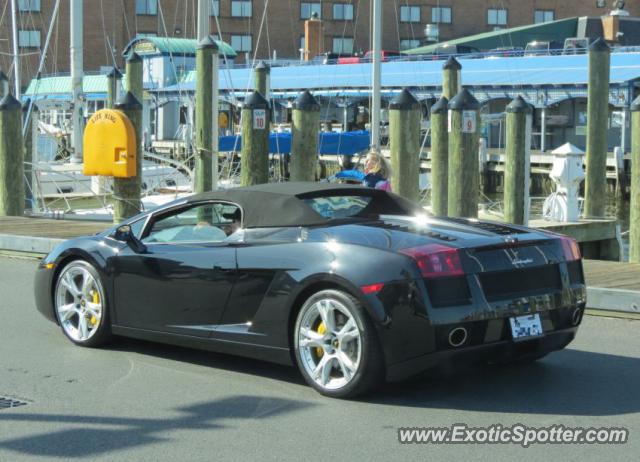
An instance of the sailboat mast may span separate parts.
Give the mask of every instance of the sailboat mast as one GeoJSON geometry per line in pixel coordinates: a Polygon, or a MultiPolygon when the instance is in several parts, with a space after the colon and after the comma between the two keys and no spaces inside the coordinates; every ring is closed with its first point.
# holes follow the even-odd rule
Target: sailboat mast
{"type": "Polygon", "coordinates": [[[70,0],[70,48],[71,74],[73,106],[72,113],[72,134],[71,145],[73,149],[72,154],[71,161],[77,163],[82,162],[83,117],[82,103],[83,67],[83,0],[70,0]]]}
{"type": "Polygon", "coordinates": [[[16,99],[20,99],[21,93],[20,59],[19,53],[18,32],[18,22],[17,13],[16,0],[11,0],[12,24],[13,53],[13,62],[14,72],[15,90],[14,95],[16,99]]]}
{"type": "Polygon", "coordinates": [[[373,6],[372,49],[373,53],[372,68],[372,88],[371,113],[371,149],[380,152],[380,133],[381,99],[381,47],[382,25],[382,0],[373,0],[373,6]]]}

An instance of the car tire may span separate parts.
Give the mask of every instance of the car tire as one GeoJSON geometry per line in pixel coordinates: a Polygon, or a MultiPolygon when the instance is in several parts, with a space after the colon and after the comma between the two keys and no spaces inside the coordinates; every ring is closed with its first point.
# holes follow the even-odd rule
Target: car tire
{"type": "Polygon", "coordinates": [[[103,283],[97,270],[89,263],[83,260],[73,260],[65,265],[56,277],[53,296],[55,316],[65,336],[75,344],[84,347],[97,347],[103,345],[111,339],[111,329],[107,299],[103,283]]]}
{"type": "Polygon", "coordinates": [[[295,357],[298,366],[307,383],[323,395],[335,398],[353,398],[371,390],[380,384],[384,377],[384,357],[374,325],[359,301],[354,297],[344,291],[331,289],[317,292],[307,299],[298,313],[293,333],[295,357]]]}

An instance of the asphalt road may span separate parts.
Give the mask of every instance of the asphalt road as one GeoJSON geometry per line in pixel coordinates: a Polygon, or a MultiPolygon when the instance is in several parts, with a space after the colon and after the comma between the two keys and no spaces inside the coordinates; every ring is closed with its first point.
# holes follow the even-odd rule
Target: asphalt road
{"type": "Polygon", "coordinates": [[[102,350],[77,348],[64,338],[58,327],[42,318],[33,305],[32,289],[33,261],[0,258],[0,396],[22,399],[27,405],[0,410],[0,461],[40,460],[171,461],[224,460],[546,460],[637,460],[640,443],[640,321],[587,316],[577,339],[569,348],[532,365],[513,367],[484,367],[462,375],[430,375],[399,384],[387,385],[368,398],[353,402],[325,399],[305,385],[295,369],[227,356],[123,339],[102,350]],[[525,449],[517,445],[400,445],[397,440],[397,427],[448,426],[459,422],[474,426],[525,424],[531,426],[563,425],[590,427],[627,427],[631,433],[625,445],[537,445],[525,449]]]}

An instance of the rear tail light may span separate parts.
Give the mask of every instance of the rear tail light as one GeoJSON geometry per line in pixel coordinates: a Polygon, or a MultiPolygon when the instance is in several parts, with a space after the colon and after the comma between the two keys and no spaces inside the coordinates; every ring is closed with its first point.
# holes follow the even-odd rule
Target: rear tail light
{"type": "Polygon", "coordinates": [[[375,294],[379,292],[383,289],[384,285],[383,283],[376,283],[378,284],[374,284],[363,286],[361,287],[361,291],[366,295],[375,294]]]}
{"type": "Polygon", "coordinates": [[[462,276],[464,273],[457,249],[438,244],[429,244],[427,245],[400,250],[400,252],[413,258],[416,262],[424,278],[432,278],[450,276],[462,276]]]}
{"type": "Polygon", "coordinates": [[[563,235],[560,239],[562,247],[565,260],[569,262],[579,260],[581,259],[581,254],[579,246],[576,240],[572,238],[563,235]]]}

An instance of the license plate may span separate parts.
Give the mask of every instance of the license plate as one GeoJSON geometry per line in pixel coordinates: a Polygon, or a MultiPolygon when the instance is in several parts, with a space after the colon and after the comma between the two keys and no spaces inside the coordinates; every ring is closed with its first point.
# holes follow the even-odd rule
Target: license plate
{"type": "Polygon", "coordinates": [[[515,317],[510,318],[511,329],[512,331],[512,336],[514,340],[520,340],[543,335],[543,331],[540,319],[539,314],[528,315],[515,317]]]}

